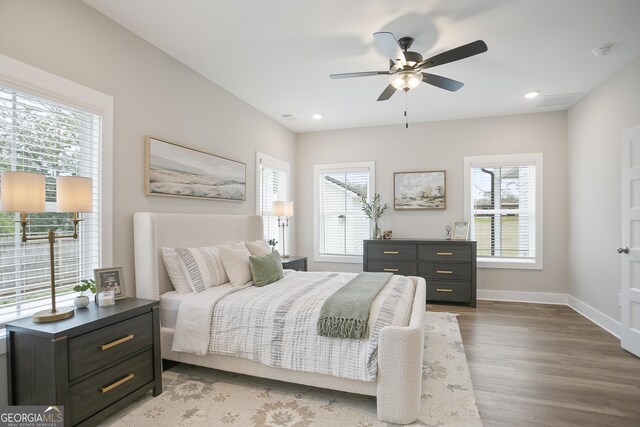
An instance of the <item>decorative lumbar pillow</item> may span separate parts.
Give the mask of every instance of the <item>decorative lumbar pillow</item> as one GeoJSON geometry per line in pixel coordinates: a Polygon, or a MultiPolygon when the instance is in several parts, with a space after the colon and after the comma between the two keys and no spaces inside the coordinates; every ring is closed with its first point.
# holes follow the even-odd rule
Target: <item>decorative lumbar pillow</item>
{"type": "Polygon", "coordinates": [[[260,287],[275,282],[283,277],[283,270],[282,263],[279,252],[275,251],[263,256],[250,256],[249,259],[250,267],[254,285],[260,287]]]}
{"type": "Polygon", "coordinates": [[[245,241],[245,246],[253,256],[263,256],[268,254],[272,252],[270,247],[264,239],[260,239],[252,242],[245,241]]]}
{"type": "Polygon", "coordinates": [[[229,247],[223,246],[220,250],[222,261],[226,272],[232,285],[236,287],[241,286],[252,280],[251,272],[249,262],[250,252],[244,247],[238,249],[234,249],[229,247]]]}
{"type": "Polygon", "coordinates": [[[220,255],[221,249],[218,245],[213,247],[185,248],[176,248],[175,251],[179,258],[182,271],[190,288],[196,292],[201,292],[208,288],[220,285],[229,281],[220,255]]]}
{"type": "Polygon", "coordinates": [[[176,291],[180,293],[185,293],[192,292],[192,287],[188,284],[184,275],[180,264],[180,260],[174,248],[161,248],[164,265],[173,286],[176,291]]]}

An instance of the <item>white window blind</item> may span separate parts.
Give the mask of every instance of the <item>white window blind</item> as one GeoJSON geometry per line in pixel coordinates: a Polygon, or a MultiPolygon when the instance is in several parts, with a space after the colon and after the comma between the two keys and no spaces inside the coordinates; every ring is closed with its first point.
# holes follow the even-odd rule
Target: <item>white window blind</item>
{"type": "Polygon", "coordinates": [[[320,169],[317,175],[319,203],[318,252],[319,256],[354,256],[361,257],[363,249],[363,240],[368,238],[370,233],[370,224],[368,219],[361,210],[361,198],[370,196],[370,170],[366,166],[341,169],[320,169]]]}
{"type": "MultiPolygon", "coordinates": [[[[79,239],[59,239],[55,244],[56,290],[58,302],[73,298],[72,287],[84,278],[93,278],[93,269],[98,267],[100,258],[99,199],[100,134],[101,118],[96,114],[6,87],[0,85],[0,170],[27,171],[46,175],[46,213],[28,215],[30,222],[27,228],[29,235],[44,235],[49,228],[55,228],[59,234],[71,232],[70,214],[55,213],[56,175],[75,175],[93,178],[93,213],[81,214],[83,221],[79,226],[79,239]]],[[[30,314],[36,310],[50,305],[50,281],[49,246],[46,240],[21,243],[19,225],[14,222],[20,218],[18,213],[0,212],[0,323],[30,314]]]]}
{"type": "Polygon", "coordinates": [[[538,208],[540,191],[537,187],[541,181],[538,175],[542,173],[535,159],[526,158],[518,159],[516,155],[502,160],[497,158],[492,163],[485,158],[477,163],[469,162],[469,176],[471,228],[471,238],[477,241],[477,259],[489,259],[493,261],[534,263],[541,258],[541,247],[538,246],[541,220],[541,212],[538,208]]]}
{"type": "Polygon", "coordinates": [[[288,164],[260,153],[258,154],[259,192],[257,204],[258,208],[258,214],[263,217],[263,224],[264,230],[263,235],[265,240],[275,239],[279,242],[276,247],[282,254],[282,237],[278,226],[277,217],[272,215],[272,205],[274,201],[284,201],[288,200],[288,181],[289,169],[288,164]]]}

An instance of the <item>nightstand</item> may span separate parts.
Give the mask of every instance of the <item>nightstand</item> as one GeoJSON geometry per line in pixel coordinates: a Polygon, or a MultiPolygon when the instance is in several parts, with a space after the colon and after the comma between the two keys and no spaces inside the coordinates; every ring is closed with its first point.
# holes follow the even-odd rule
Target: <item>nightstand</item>
{"type": "Polygon", "coordinates": [[[162,392],[162,375],[159,326],[159,302],[133,298],[116,301],[114,306],[102,307],[92,304],[83,309],[76,309],[73,317],[61,321],[49,323],[34,323],[29,317],[6,324],[9,405],[64,405],[65,426],[94,425],[118,411],[152,389],[155,397],[162,392]]]}
{"type": "Polygon", "coordinates": [[[307,271],[307,257],[301,256],[290,256],[287,258],[282,258],[282,264],[284,269],[289,269],[299,271],[307,271]]]}

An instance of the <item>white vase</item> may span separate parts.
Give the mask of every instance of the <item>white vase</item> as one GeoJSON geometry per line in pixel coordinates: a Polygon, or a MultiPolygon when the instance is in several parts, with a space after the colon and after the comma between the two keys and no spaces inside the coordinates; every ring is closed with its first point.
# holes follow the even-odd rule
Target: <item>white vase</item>
{"type": "Polygon", "coordinates": [[[74,299],[74,305],[79,308],[84,308],[88,306],[89,302],[89,297],[85,295],[86,296],[79,296],[74,299]]]}

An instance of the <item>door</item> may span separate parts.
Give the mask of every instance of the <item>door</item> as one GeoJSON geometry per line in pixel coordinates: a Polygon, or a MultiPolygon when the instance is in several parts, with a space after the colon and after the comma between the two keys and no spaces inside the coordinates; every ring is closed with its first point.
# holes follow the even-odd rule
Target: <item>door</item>
{"type": "Polygon", "coordinates": [[[622,245],[617,249],[622,258],[621,262],[622,270],[621,274],[622,284],[622,319],[621,346],[626,350],[640,357],[640,125],[623,132],[622,159],[622,245]]]}

